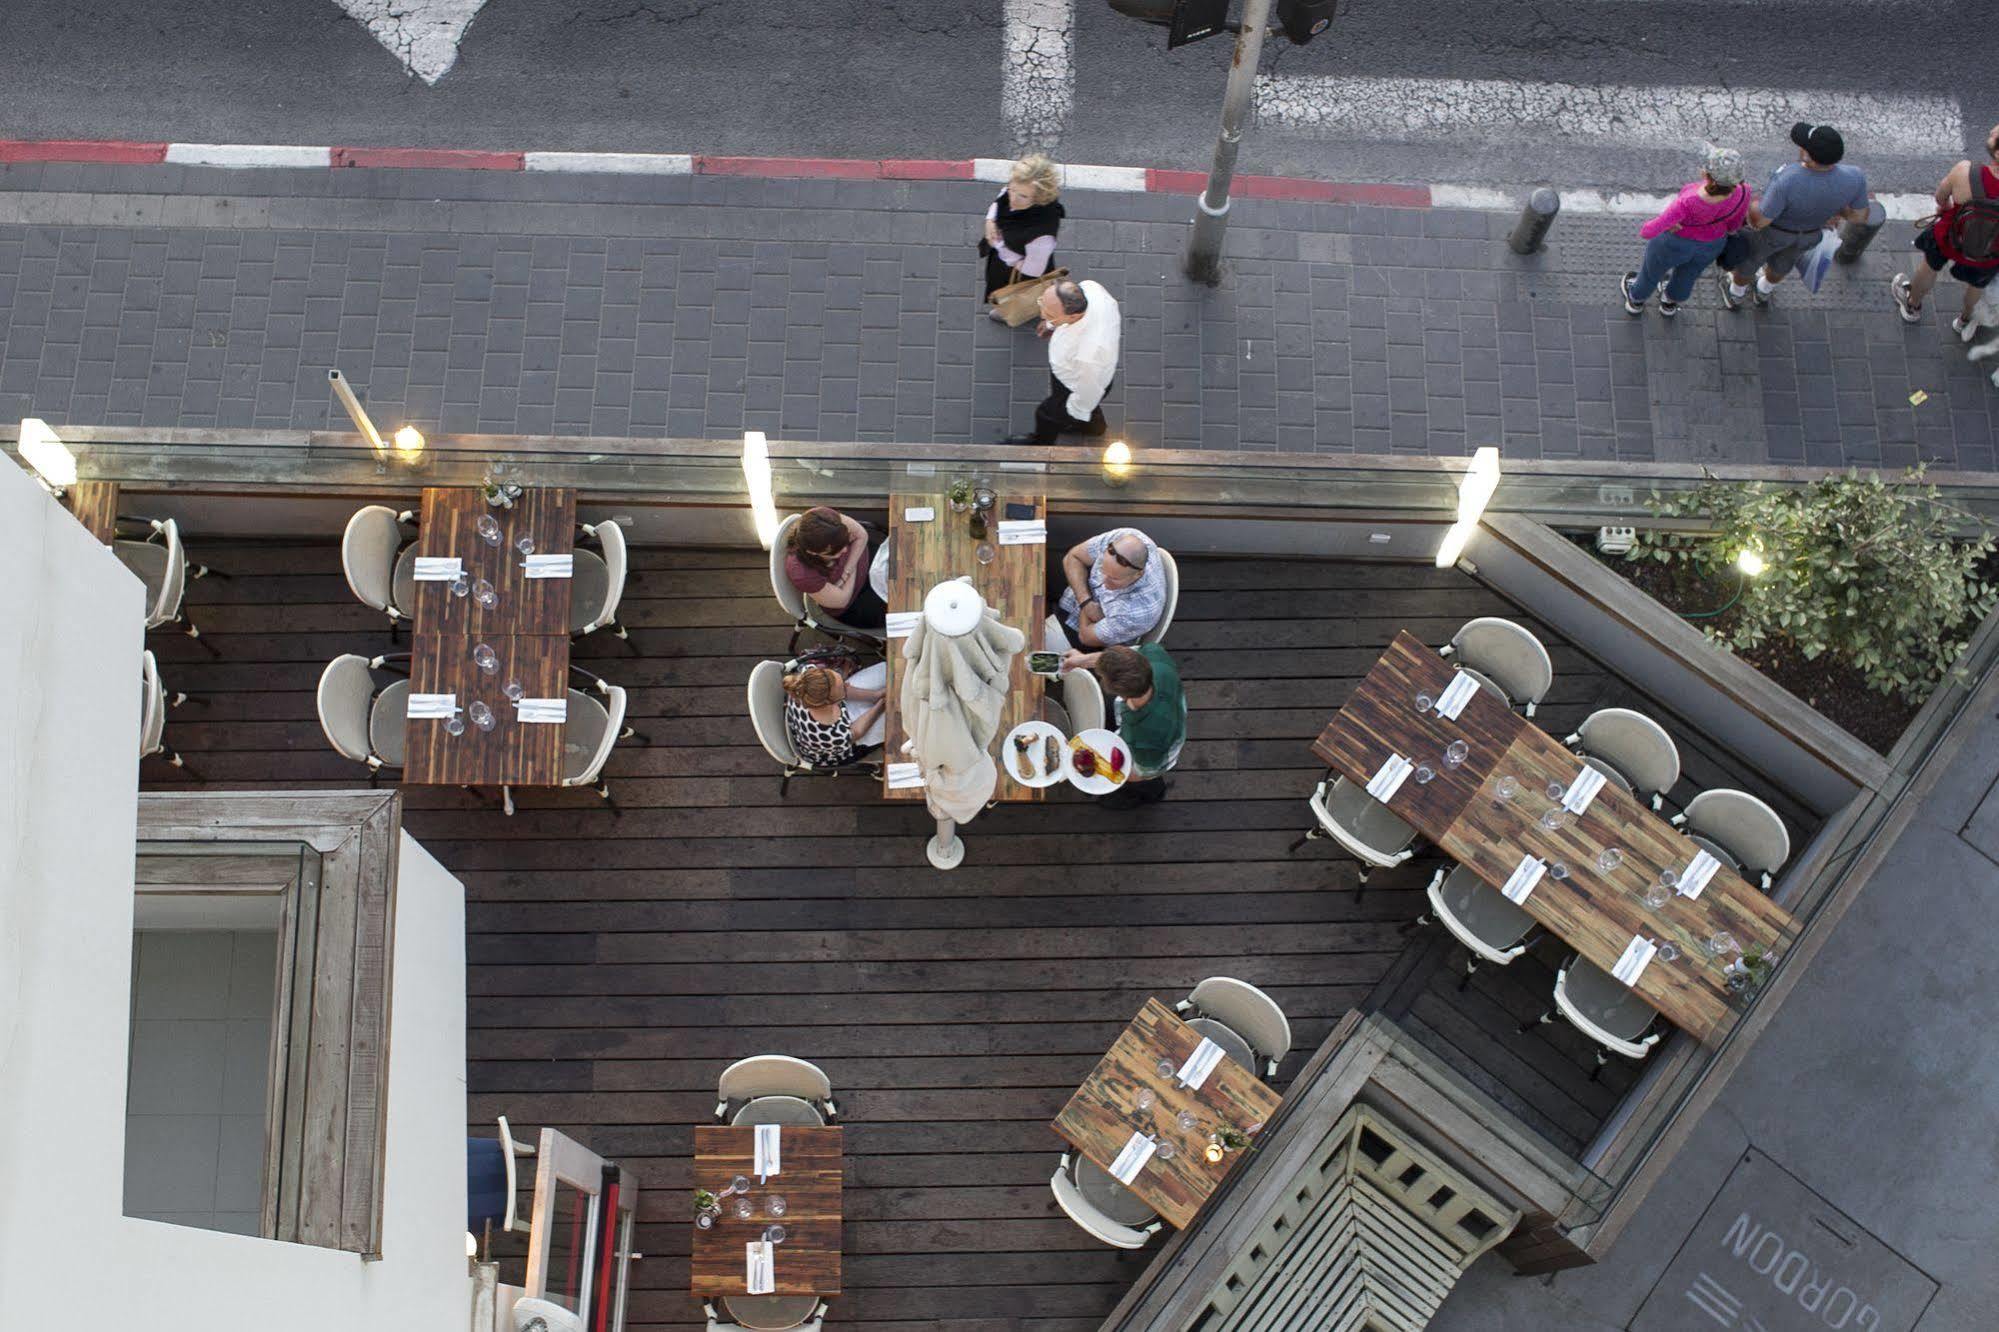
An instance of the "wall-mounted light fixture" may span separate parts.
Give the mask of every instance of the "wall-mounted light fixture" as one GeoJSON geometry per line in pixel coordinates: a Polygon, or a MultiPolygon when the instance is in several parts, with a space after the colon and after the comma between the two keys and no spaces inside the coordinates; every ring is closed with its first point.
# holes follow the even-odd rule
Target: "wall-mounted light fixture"
{"type": "Polygon", "coordinates": [[[1128,446],[1122,439],[1112,441],[1105,449],[1103,456],[1103,479],[1108,486],[1121,487],[1127,483],[1133,470],[1132,455],[1128,446]]]}
{"type": "Polygon", "coordinates": [[[426,440],[422,433],[412,426],[404,425],[396,431],[392,438],[396,454],[406,462],[414,464],[420,460],[426,446],[426,440]]]}
{"type": "Polygon", "coordinates": [[[78,476],[74,454],[43,419],[26,417],[20,423],[17,447],[21,457],[34,469],[42,483],[52,494],[60,497],[64,488],[76,484],[78,476]]]}
{"type": "Polygon", "coordinates": [[[773,475],[765,434],[760,431],[747,431],[744,437],[742,465],[758,539],[765,549],[769,549],[775,539],[779,526],[773,488],[773,475]]]}
{"type": "Polygon", "coordinates": [[[1444,534],[1435,558],[1436,568],[1452,568],[1458,563],[1488,503],[1496,491],[1500,477],[1499,450],[1494,446],[1483,446],[1475,450],[1470,465],[1460,482],[1456,520],[1444,534]]]}

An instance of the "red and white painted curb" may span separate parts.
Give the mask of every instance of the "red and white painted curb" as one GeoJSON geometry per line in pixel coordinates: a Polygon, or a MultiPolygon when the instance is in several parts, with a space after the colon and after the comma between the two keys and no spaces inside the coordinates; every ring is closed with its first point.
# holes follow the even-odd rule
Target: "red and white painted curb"
{"type": "MultiPolygon", "coordinates": [[[[0,163],[175,164],[242,169],[399,168],[863,180],[971,180],[1003,184],[1013,167],[1011,159],[865,159],[617,152],[517,151],[341,146],[206,144],[112,140],[0,140],[0,163]]],[[[1519,207],[1526,194],[1479,186],[1346,183],[1285,176],[1238,175],[1232,188],[1235,197],[1414,209],[1439,208],[1504,211],[1519,207]]],[[[1143,167],[1066,164],[1060,169],[1066,189],[1193,196],[1205,186],[1206,175],[1197,171],[1143,167]]],[[[1671,195],[1581,189],[1561,191],[1563,211],[1588,214],[1653,215],[1671,195]]],[[[1914,219],[1935,210],[1928,194],[1879,194],[1890,219],[1914,219]]]]}

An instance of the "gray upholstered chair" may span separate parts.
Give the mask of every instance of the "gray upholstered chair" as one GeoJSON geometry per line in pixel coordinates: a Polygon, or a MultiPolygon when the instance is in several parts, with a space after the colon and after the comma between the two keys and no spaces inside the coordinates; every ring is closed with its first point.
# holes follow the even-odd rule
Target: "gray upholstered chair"
{"type": "MultiPolygon", "coordinates": [[[[807,627],[837,638],[856,638],[875,644],[886,642],[885,631],[861,629],[846,624],[801,593],[791,582],[785,567],[786,545],[790,533],[803,515],[793,514],[783,520],[773,540],[769,553],[769,573],[773,591],[780,604],[794,620],[794,629],[786,654],[795,653],[799,634],[807,627]]],[[[866,577],[869,571],[863,570],[861,576],[866,577]]]]}
{"type": "Polygon", "coordinates": [[[1291,1029],[1280,1006],[1256,986],[1227,976],[1204,978],[1176,1008],[1179,1013],[1219,1023],[1241,1038],[1264,1064],[1260,1070],[1252,1063],[1251,1072],[1273,1077],[1291,1046],[1291,1029]]]}
{"type": "Polygon", "coordinates": [[[564,769],[562,787],[593,786],[615,816],[622,813],[611,797],[608,781],[602,780],[602,770],[619,740],[645,740],[626,723],[628,697],[625,690],[572,665],[571,670],[591,681],[591,692],[571,687],[567,692],[567,708],[563,725],[564,769]]]}
{"type": "Polygon", "coordinates": [[[141,734],[139,756],[143,758],[162,753],[171,765],[186,770],[185,762],[177,752],[165,746],[163,734],[167,711],[185,702],[187,697],[184,693],[168,694],[161,680],[154,654],[148,650],[142,652],[142,701],[141,734]]]}
{"type": "Polygon", "coordinates": [[[747,686],[747,704],[752,723],[761,744],[782,769],[780,795],[786,795],[791,777],[799,775],[836,775],[858,773],[880,780],[882,760],[879,751],[857,762],[833,767],[820,767],[807,763],[793,745],[785,720],[784,676],[797,663],[764,661],[753,667],[747,686]]]}
{"type": "Polygon", "coordinates": [[[816,1295],[733,1295],[720,1298],[727,1317],[719,1313],[712,1302],[703,1302],[709,1332],[820,1332],[827,1307],[816,1295]]]}
{"type": "Polygon", "coordinates": [[[1779,815],[1764,801],[1746,792],[1723,788],[1700,792],[1672,822],[1687,831],[1695,840],[1723,853],[1738,867],[1760,875],[1761,888],[1767,893],[1772,886],[1774,873],[1789,859],[1790,838],[1779,815]]]}
{"type": "Polygon", "coordinates": [[[1655,811],[1663,806],[1664,795],[1680,780],[1681,759],[1670,735],[1651,718],[1630,709],[1611,707],[1592,712],[1565,742],[1601,771],[1641,796],[1648,796],[1655,811]]]}
{"type": "Polygon", "coordinates": [[[1468,950],[1467,965],[1458,989],[1465,990],[1481,959],[1504,967],[1525,952],[1537,923],[1533,917],[1462,865],[1439,866],[1426,889],[1428,906],[1412,927],[1420,927],[1435,919],[1468,950]]]}
{"type": "Polygon", "coordinates": [[[1050,1180],[1050,1188],[1059,1206],[1069,1218],[1099,1241],[1123,1249],[1141,1249],[1163,1225],[1155,1213],[1145,1220],[1152,1210],[1101,1169],[1080,1158],[1073,1164],[1071,1154],[1064,1152],[1050,1180]],[[1103,1206],[1086,1194],[1077,1177],[1087,1169],[1092,1192],[1105,1201],[1103,1206]],[[1123,1220],[1104,1209],[1108,1206],[1128,1219],[1123,1220]],[[1118,1198],[1110,1189],[1121,1191],[1130,1202],[1118,1198]]]}
{"type": "Polygon", "coordinates": [[[1101,729],[1107,725],[1108,710],[1101,684],[1091,670],[1070,670],[1062,674],[1059,680],[1060,701],[1050,697],[1047,703],[1047,721],[1071,736],[1090,729],[1101,729]]]}
{"type": "Polygon", "coordinates": [[[330,744],[340,755],[369,766],[372,781],[382,767],[401,768],[404,759],[407,712],[408,680],[399,678],[378,692],[372,673],[388,660],[382,657],[372,659],[355,654],[344,654],[328,663],[317,687],[317,715],[330,744]]]}
{"type": "Polygon", "coordinates": [[[1482,617],[1466,622],[1439,653],[1447,658],[1455,656],[1460,667],[1511,706],[1522,706],[1526,716],[1532,717],[1553,683],[1552,664],[1546,649],[1534,634],[1512,621],[1499,617],[1482,617]]]}
{"type": "Polygon", "coordinates": [[[1159,618],[1153,627],[1140,636],[1139,643],[1159,643],[1163,641],[1176,613],[1180,590],[1180,579],[1176,561],[1169,551],[1155,543],[1154,548],[1156,557],[1161,561],[1164,580],[1165,600],[1159,618]]]}
{"type": "Polygon", "coordinates": [[[581,524],[582,534],[597,541],[601,555],[579,545],[573,550],[570,630],[573,636],[581,637],[608,626],[619,639],[630,641],[627,629],[617,621],[616,615],[629,574],[627,549],[622,527],[615,521],[608,520],[597,525],[581,524]]]}
{"type": "Polygon", "coordinates": [[[1406,862],[1413,854],[1418,832],[1360,786],[1342,776],[1331,775],[1320,783],[1307,803],[1316,817],[1316,825],[1286,848],[1292,854],[1309,841],[1328,836],[1360,861],[1356,897],[1364,887],[1373,867],[1391,868],[1406,862]]]}
{"type": "Polygon", "coordinates": [[[739,1060],[724,1071],[718,1080],[716,1119],[731,1123],[823,1124],[837,1114],[828,1076],[813,1063],[784,1055],[758,1055],[739,1060]],[[732,1116],[729,1107],[737,1106],[732,1116]]]}
{"type": "Polygon", "coordinates": [[[1597,1044],[1592,1081],[1598,1080],[1609,1050],[1633,1059],[1644,1059],[1664,1033],[1657,1025],[1658,1013],[1630,987],[1578,956],[1572,956],[1558,972],[1553,993],[1554,1009],[1522,1025],[1521,1032],[1551,1021],[1555,1010],[1597,1044]]]}
{"type": "Polygon", "coordinates": [[[197,640],[213,655],[216,649],[201,639],[198,627],[184,614],[183,603],[187,579],[206,577],[210,571],[204,566],[189,567],[175,520],[118,520],[147,523],[148,535],[142,540],[115,538],[111,544],[114,555],[144,583],[147,597],[146,628],[150,630],[172,623],[180,624],[188,636],[197,640]]]}
{"type": "Polygon", "coordinates": [[[415,514],[381,505],[366,505],[351,516],[343,533],[341,552],[343,571],[351,591],[364,604],[387,614],[393,636],[401,620],[412,616],[415,592],[415,560],[419,547],[406,530],[414,521],[415,514]]]}

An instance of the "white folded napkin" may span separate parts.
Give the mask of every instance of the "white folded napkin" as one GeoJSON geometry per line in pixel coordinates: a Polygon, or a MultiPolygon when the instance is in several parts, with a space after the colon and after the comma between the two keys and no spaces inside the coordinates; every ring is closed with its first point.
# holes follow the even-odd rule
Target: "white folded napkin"
{"type": "Polygon", "coordinates": [[[1545,872],[1546,866],[1544,862],[1530,855],[1525,857],[1502,887],[1503,894],[1516,905],[1523,904],[1545,872]]]}
{"type": "Polygon", "coordinates": [[[1176,1074],[1177,1081],[1184,1087],[1194,1090],[1200,1089],[1209,1075],[1223,1057],[1224,1053],[1221,1047],[1211,1039],[1203,1037],[1195,1050],[1181,1066],[1176,1074]]]}
{"type": "Polygon", "coordinates": [[[418,581],[453,581],[462,573],[462,560],[458,557],[429,557],[417,556],[414,561],[414,578],[418,581]]]}
{"type": "Polygon", "coordinates": [[[569,578],[573,576],[573,554],[531,554],[526,556],[523,566],[526,577],[530,579],[569,578]]]}
{"type": "Polygon", "coordinates": [[[411,693],[406,696],[407,702],[406,716],[411,719],[448,719],[459,711],[454,693],[434,694],[411,693]]]}
{"type": "Polygon", "coordinates": [[[1611,971],[1613,977],[1628,987],[1635,985],[1657,949],[1657,945],[1641,936],[1635,936],[1611,971]]]}
{"type": "Polygon", "coordinates": [[[1478,684],[1472,677],[1461,671],[1457,671],[1436,702],[1436,711],[1445,719],[1456,720],[1471,697],[1478,692],[1478,684]]]}
{"type": "Polygon", "coordinates": [[[1368,794],[1383,803],[1392,798],[1414,766],[1411,761],[1398,755],[1391,754],[1365,788],[1368,794]]]}
{"type": "Polygon", "coordinates": [[[885,769],[888,787],[890,790],[920,787],[926,783],[920,767],[916,762],[887,764],[885,769]]]}
{"type": "Polygon", "coordinates": [[[1680,875],[1677,890],[1679,894],[1690,899],[1698,899],[1722,863],[1705,849],[1700,849],[1680,875]]]}
{"type": "Polygon", "coordinates": [[[780,1145],[781,1139],[780,1126],[775,1124],[762,1124],[755,1126],[753,1171],[758,1177],[760,1182],[770,1176],[779,1174],[781,1161],[780,1145]]]}
{"type": "Polygon", "coordinates": [[[516,703],[516,718],[523,723],[561,723],[566,721],[567,700],[566,695],[558,698],[523,698],[516,703]]]}
{"type": "Polygon", "coordinates": [[[1580,815],[1585,812],[1592,799],[1606,783],[1607,779],[1602,772],[1592,767],[1585,765],[1580,773],[1571,783],[1563,795],[1562,806],[1573,814],[1580,815]]]}
{"type": "Polygon", "coordinates": [[[746,1292],[753,1295],[767,1295],[774,1292],[774,1246],[771,1242],[759,1240],[746,1243],[746,1292]]]}
{"type": "Polygon", "coordinates": [[[935,518],[935,508],[928,506],[907,506],[904,511],[904,521],[911,523],[929,522],[935,518]]]}
{"type": "Polygon", "coordinates": [[[910,612],[890,612],[886,618],[886,633],[889,638],[896,638],[909,636],[922,618],[923,612],[919,611],[910,612]]]}
{"type": "Polygon", "coordinates": [[[1148,1160],[1153,1156],[1157,1146],[1147,1134],[1134,1132],[1111,1165],[1109,1173],[1122,1184],[1130,1185],[1148,1160]]]}
{"type": "Polygon", "coordinates": [[[1003,520],[998,525],[999,545],[1046,544],[1046,524],[1041,520],[1003,520]]]}

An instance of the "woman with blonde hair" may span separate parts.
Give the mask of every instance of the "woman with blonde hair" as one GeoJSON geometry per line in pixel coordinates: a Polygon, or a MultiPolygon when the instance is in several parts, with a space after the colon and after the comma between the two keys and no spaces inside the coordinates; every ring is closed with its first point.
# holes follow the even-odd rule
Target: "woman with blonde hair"
{"type": "Polygon", "coordinates": [[[814,767],[836,767],[854,763],[881,744],[885,705],[886,663],[878,663],[847,675],[831,664],[802,664],[784,676],[786,730],[801,760],[814,767]]]}
{"type": "MultiPolygon", "coordinates": [[[[1057,166],[1045,155],[1035,154],[1017,161],[1008,184],[986,211],[979,252],[984,258],[983,296],[988,303],[998,289],[1021,279],[1043,276],[1049,269],[1064,208],[1057,198],[1060,186],[1057,166]]],[[[997,309],[988,309],[989,317],[1004,322],[997,309]]]]}

